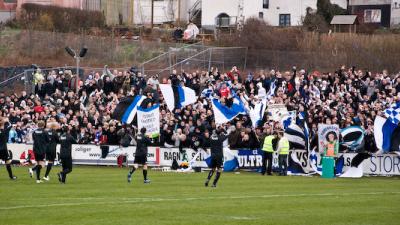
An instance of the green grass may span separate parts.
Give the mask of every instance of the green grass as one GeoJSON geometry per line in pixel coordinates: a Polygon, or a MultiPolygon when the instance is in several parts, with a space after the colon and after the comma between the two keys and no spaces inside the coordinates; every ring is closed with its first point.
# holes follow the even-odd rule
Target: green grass
{"type": "Polygon", "coordinates": [[[385,178],[381,177],[370,177],[359,179],[335,179],[327,180],[317,177],[263,177],[258,174],[242,172],[241,174],[223,173],[217,188],[204,188],[203,183],[207,174],[203,173],[180,174],[149,171],[149,177],[153,182],[148,185],[143,184],[141,170],[137,171],[131,184],[126,183],[127,169],[108,167],[75,167],[67,180],[67,185],[60,185],[56,179],[56,173],[60,168],[53,169],[50,182],[41,184],[34,183],[34,179],[28,177],[27,168],[14,168],[15,174],[20,178],[16,181],[9,181],[3,165],[0,169],[0,225],[19,224],[80,224],[231,224],[386,224],[399,224],[400,181],[398,177],[385,178]]]}

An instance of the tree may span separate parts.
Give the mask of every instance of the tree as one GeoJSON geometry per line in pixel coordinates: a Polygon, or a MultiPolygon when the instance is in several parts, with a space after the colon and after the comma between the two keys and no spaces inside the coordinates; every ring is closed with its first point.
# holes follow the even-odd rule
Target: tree
{"type": "Polygon", "coordinates": [[[347,11],[347,10],[342,8],[336,4],[333,4],[329,1],[331,0],[318,0],[317,3],[317,14],[322,16],[328,24],[330,23],[334,15],[342,15],[346,13],[347,11]]]}

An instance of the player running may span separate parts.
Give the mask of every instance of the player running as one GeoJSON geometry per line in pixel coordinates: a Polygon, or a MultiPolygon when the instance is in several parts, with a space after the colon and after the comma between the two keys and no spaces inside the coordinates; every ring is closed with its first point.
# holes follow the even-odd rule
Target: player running
{"type": "Polygon", "coordinates": [[[151,144],[152,140],[145,135],[146,131],[146,128],[141,128],[140,132],[141,133],[137,135],[137,144],[135,156],[134,160],[134,164],[127,177],[129,184],[132,180],[132,175],[138,167],[140,165],[144,166],[143,167],[143,171],[144,183],[150,183],[150,181],[147,177],[147,158],[148,150],[147,146],[151,144]]]}
{"type": "Polygon", "coordinates": [[[9,154],[7,146],[7,142],[9,137],[9,133],[11,129],[12,126],[11,125],[8,121],[8,119],[0,117],[0,160],[4,161],[5,162],[7,171],[10,179],[12,180],[16,180],[18,178],[17,177],[13,175],[11,167],[11,160],[12,160],[9,154]]]}
{"type": "Polygon", "coordinates": [[[210,164],[211,169],[206,180],[205,185],[207,187],[215,171],[216,171],[216,174],[212,187],[216,187],[218,181],[220,177],[222,170],[221,168],[223,164],[223,143],[227,138],[228,137],[225,132],[222,128],[218,128],[217,130],[213,130],[213,132],[211,136],[208,140],[211,152],[211,166],[210,164]]]}

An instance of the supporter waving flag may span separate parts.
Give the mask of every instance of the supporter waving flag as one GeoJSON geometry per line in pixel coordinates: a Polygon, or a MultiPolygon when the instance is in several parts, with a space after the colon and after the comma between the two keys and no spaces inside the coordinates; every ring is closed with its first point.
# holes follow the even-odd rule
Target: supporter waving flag
{"type": "Polygon", "coordinates": [[[271,83],[270,88],[268,92],[266,97],[268,101],[270,99],[275,95],[276,85],[276,80],[275,80],[271,83]]]}
{"type": "Polygon", "coordinates": [[[137,107],[140,106],[140,105],[145,98],[146,97],[141,95],[138,95],[134,96],[130,96],[123,99],[122,99],[116,107],[113,113],[112,117],[117,120],[121,121],[124,124],[130,124],[133,120],[135,116],[137,111],[137,107]]]}
{"type": "Polygon", "coordinates": [[[196,94],[194,90],[187,87],[177,86],[172,85],[168,84],[160,84],[159,86],[163,96],[168,108],[171,112],[176,108],[181,108],[188,105],[195,103],[197,100],[196,94]]]}
{"type": "Polygon", "coordinates": [[[213,98],[212,101],[212,106],[214,114],[216,124],[222,124],[230,121],[240,114],[245,114],[246,112],[244,104],[241,99],[237,96],[233,96],[233,103],[231,107],[229,107],[222,103],[217,99],[213,98]]]}
{"type": "Polygon", "coordinates": [[[253,127],[257,127],[261,125],[260,124],[264,116],[266,108],[267,108],[266,99],[262,99],[253,106],[255,107],[250,107],[249,113],[251,121],[252,121],[253,127]]]}

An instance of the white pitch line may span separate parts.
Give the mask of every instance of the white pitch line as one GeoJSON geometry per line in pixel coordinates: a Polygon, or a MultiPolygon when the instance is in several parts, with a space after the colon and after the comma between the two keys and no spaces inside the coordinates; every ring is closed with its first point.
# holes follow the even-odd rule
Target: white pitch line
{"type": "MultiPolygon", "coordinates": [[[[304,197],[323,196],[327,197],[332,196],[343,196],[366,195],[373,195],[396,194],[400,194],[400,192],[368,192],[366,193],[318,193],[310,194],[306,193],[300,194],[274,194],[270,195],[234,196],[219,196],[201,197],[179,198],[123,198],[128,200],[118,201],[90,202],[81,202],[46,204],[29,205],[25,205],[5,207],[0,207],[0,210],[24,209],[27,208],[44,208],[48,207],[69,206],[93,205],[112,204],[125,204],[136,203],[157,202],[180,201],[206,200],[222,200],[237,199],[260,198],[268,198],[291,197],[304,197]]],[[[78,198],[72,198],[75,199],[80,199],[78,198]]]]}

